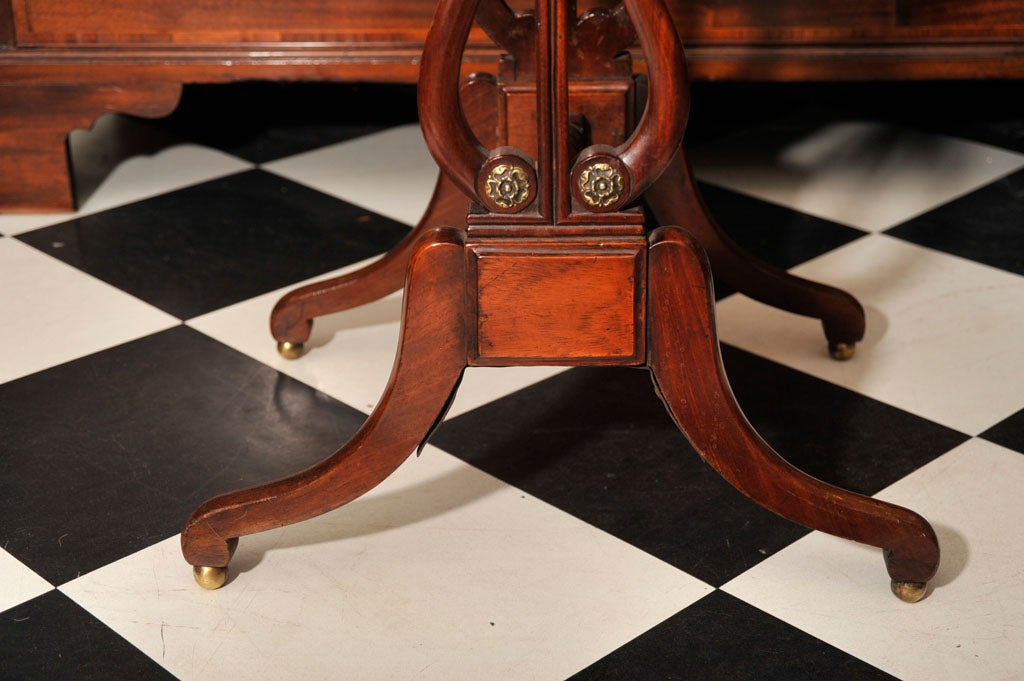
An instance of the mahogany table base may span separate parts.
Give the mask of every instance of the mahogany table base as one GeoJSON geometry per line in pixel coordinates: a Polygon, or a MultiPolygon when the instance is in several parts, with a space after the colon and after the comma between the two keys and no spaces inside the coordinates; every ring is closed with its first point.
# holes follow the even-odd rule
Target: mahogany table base
{"type": "MultiPolygon", "coordinates": [[[[732,394],[721,361],[716,334],[710,272],[701,246],[684,230],[668,226],[653,232],[646,241],[628,240],[604,256],[622,276],[587,296],[608,296],[611,318],[632,319],[632,306],[643,307],[646,328],[624,328],[595,338],[593,325],[576,318],[576,328],[563,328],[562,336],[588,336],[587,357],[544,356],[551,339],[538,344],[536,329],[524,329],[521,337],[504,338],[497,349],[480,354],[480,319],[465,302],[469,290],[488,313],[518,304],[524,296],[543,297],[543,291],[495,290],[480,278],[479,259],[487,243],[466,243],[466,232],[451,227],[428,231],[415,246],[410,260],[398,359],[381,401],[354,438],[324,462],[284,480],[214,498],[191,516],[182,536],[183,553],[204,586],[215,588],[223,583],[237,537],[292,524],[337,508],[374,488],[424,443],[441,419],[466,365],[529,364],[526,358],[493,359],[512,348],[538,363],[646,365],[669,412],[698,452],[732,485],[769,510],[806,526],[882,548],[894,591],[908,602],[921,598],[938,564],[938,542],[928,522],[911,511],[820,482],[786,463],[750,426],[732,394]],[[639,291],[639,298],[621,296],[622,291],[639,291]],[[646,281],[636,282],[634,274],[646,271],[646,281]]],[[[545,255],[524,256],[520,246],[494,245],[486,256],[500,261],[512,258],[539,260],[563,249],[566,257],[594,257],[583,245],[572,241],[544,244],[545,255]]],[[[555,299],[549,312],[562,323],[575,317],[555,299]]],[[[600,282],[586,280],[580,286],[589,289],[600,282]]]]}
{"type": "MultiPolygon", "coordinates": [[[[865,331],[865,317],[861,304],[847,292],[795,276],[756,258],[737,245],[717,223],[700,196],[685,150],[682,146],[667,169],[646,194],[645,199],[659,225],[684,225],[707,252],[714,272],[734,289],[758,301],[796,314],[821,319],[830,354],[837,360],[851,359],[865,331]]],[[[471,201],[442,173],[439,177],[427,209],[415,228],[401,243],[370,266],[333,279],[313,283],[290,292],[277,303],[271,315],[270,325],[280,353],[287,359],[299,358],[311,333],[313,319],[361,306],[402,289],[413,247],[426,231],[441,226],[464,226],[471,201]]],[[[471,79],[462,87],[462,100],[466,115],[481,138],[493,137],[498,97],[492,81],[471,79]]]]}
{"type": "Polygon", "coordinates": [[[372,301],[404,285],[404,306],[398,356],[383,397],[359,431],[329,459],[291,477],[211,499],[193,513],[182,532],[182,549],[201,586],[221,587],[238,537],[292,524],[337,508],[377,486],[425,442],[442,419],[466,366],[587,365],[646,367],[671,416],[703,458],[737,489],[772,512],[813,529],[882,548],[894,594],[907,602],[921,599],[939,564],[939,545],[931,525],[915,512],[818,481],[790,465],[753,430],[733,396],[721,360],[714,318],[714,301],[708,259],[738,289],[769,304],[821,319],[834,357],[847,358],[864,331],[863,310],[847,293],[790,276],[747,255],[718,228],[698,195],[682,144],[687,101],[684,57],[663,0],[625,0],[609,10],[578,16],[573,0],[536,0],[536,14],[514,15],[503,0],[440,0],[421,66],[420,117],[427,143],[443,172],[426,217],[403,244],[375,264],[356,273],[296,290],[280,300],[272,316],[272,331],[286,353],[299,355],[314,317],[372,301]],[[633,101],[631,66],[619,51],[633,42],[634,32],[649,61],[650,87],[643,114],[629,137],[598,146],[585,133],[603,124],[608,102],[633,101]],[[501,80],[472,79],[459,91],[460,54],[450,44],[466,40],[474,18],[510,53],[501,80]],[[480,143],[467,122],[508,115],[524,91],[536,104],[537,117],[527,134],[512,130],[502,146],[480,143]],[[646,235],[637,202],[644,198],[662,227],[646,235]],[[584,70],[589,80],[569,82],[571,69],[584,70]],[[479,208],[466,218],[468,195],[479,208]]]}

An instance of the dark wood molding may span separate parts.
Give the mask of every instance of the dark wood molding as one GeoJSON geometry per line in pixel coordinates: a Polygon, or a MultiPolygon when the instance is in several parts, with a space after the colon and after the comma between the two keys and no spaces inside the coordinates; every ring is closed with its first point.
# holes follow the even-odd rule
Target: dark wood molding
{"type": "Polygon", "coordinates": [[[13,48],[15,35],[13,23],[13,17],[11,9],[10,0],[0,0],[0,51],[13,48]]]}
{"type": "MultiPolygon", "coordinates": [[[[355,45],[285,49],[267,45],[267,49],[213,48],[130,48],[20,49],[0,50],[0,83],[99,83],[168,80],[215,83],[249,79],[287,79],[414,83],[419,76],[420,46],[403,44],[389,47],[355,45]]],[[[692,80],[747,80],[776,82],[836,80],[1024,79],[1024,39],[1017,42],[987,43],[950,43],[898,45],[767,46],[693,45],[686,50],[692,80]]],[[[465,55],[463,74],[493,68],[499,54],[495,48],[471,47],[465,55]]]]}

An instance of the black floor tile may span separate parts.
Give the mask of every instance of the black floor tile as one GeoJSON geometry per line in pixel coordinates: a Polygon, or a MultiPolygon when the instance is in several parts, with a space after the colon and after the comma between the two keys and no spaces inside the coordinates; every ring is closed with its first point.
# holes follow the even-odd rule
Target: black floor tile
{"type": "Polygon", "coordinates": [[[1014,450],[1024,453],[1024,411],[1023,409],[982,433],[980,437],[1014,450]]]}
{"type": "Polygon", "coordinates": [[[840,679],[852,681],[873,681],[890,680],[894,677],[751,606],[721,591],[716,591],[572,677],[570,681],[601,681],[605,680],[656,681],[726,680],[731,681],[819,681],[823,679],[840,679]]]}
{"type": "Polygon", "coordinates": [[[672,422],[656,396],[648,371],[623,369],[575,369],[444,423],[432,443],[497,477],[536,496],[712,584],[721,584],[803,535],[806,531],[760,508],[723,481],[708,465],[704,464],[672,422]]]}
{"type": "MultiPolygon", "coordinates": [[[[722,188],[701,183],[699,189],[713,216],[729,236],[752,255],[781,269],[788,269],[864,236],[865,232],[722,188]]],[[[714,277],[716,298],[721,298],[735,291],[732,286],[716,274],[714,261],[711,262],[714,277]]]]}
{"type": "Polygon", "coordinates": [[[266,481],[298,471],[329,455],[361,425],[365,415],[183,326],[0,386],[0,438],[4,451],[0,466],[0,545],[53,584],[57,585],[180,532],[187,516],[199,503],[216,494],[266,481]]]}
{"type": "Polygon", "coordinates": [[[745,414],[764,439],[795,466],[817,478],[862,494],[872,495],[969,439],[967,435],[847,389],[787,368],[747,352],[724,345],[723,356],[733,390],[745,414]]]}
{"type": "Polygon", "coordinates": [[[247,82],[222,85],[194,85],[186,87],[181,104],[171,116],[153,124],[186,139],[217,148],[256,163],[263,163],[350,139],[396,125],[417,122],[416,87],[409,85],[328,83],[291,83],[247,82]]]}
{"type": "Polygon", "coordinates": [[[57,590],[0,613],[0,679],[15,681],[108,681],[114,679],[138,681],[173,681],[175,677],[112,630],[57,590]]]}
{"type": "Polygon", "coordinates": [[[690,122],[686,133],[690,146],[695,147],[706,141],[730,135],[739,130],[782,121],[795,122],[809,127],[844,120],[873,120],[928,132],[962,138],[1024,153],[1024,98],[1020,97],[1020,82],[1012,80],[947,81],[903,81],[760,83],[723,81],[693,83],[690,122]]]}
{"type": "MultiPolygon", "coordinates": [[[[729,486],[697,455],[669,418],[655,394],[647,371],[620,369],[575,369],[456,418],[442,426],[431,442],[468,462],[712,584],[719,586],[805,534],[806,530],[763,509],[729,486]]],[[[964,441],[968,437],[827,383],[735,349],[725,348],[725,362],[742,405],[753,424],[792,463],[821,479],[863,493],[872,494],[964,441]]]]}
{"type": "Polygon", "coordinates": [[[905,240],[1019,274],[1024,276],[1024,171],[1019,171],[891,229],[885,233],[905,240]]]}
{"type": "Polygon", "coordinates": [[[409,231],[406,226],[272,174],[257,170],[238,174],[24,234],[19,239],[185,320],[357,261],[388,250],[409,231]]]}

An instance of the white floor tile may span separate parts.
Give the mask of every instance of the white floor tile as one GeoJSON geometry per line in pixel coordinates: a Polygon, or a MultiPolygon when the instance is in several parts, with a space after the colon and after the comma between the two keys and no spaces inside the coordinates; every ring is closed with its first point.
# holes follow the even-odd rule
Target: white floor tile
{"type": "Polygon", "coordinates": [[[906,681],[1020,680],[1024,667],[1024,571],[1019,558],[1024,554],[1024,497],[1024,458],[1018,453],[981,440],[972,440],[907,477],[876,496],[918,511],[934,524],[944,556],[930,594],[918,604],[904,604],[889,593],[881,552],[816,532],[804,538],[722,587],[726,591],[906,681]]]}
{"type": "Polygon", "coordinates": [[[426,147],[419,125],[405,125],[265,164],[262,168],[346,201],[412,226],[416,224],[428,205],[439,171],[426,147]]]}
{"type": "Polygon", "coordinates": [[[0,549],[0,612],[16,606],[51,590],[52,586],[37,574],[4,550],[0,549]]]}
{"type": "Polygon", "coordinates": [[[350,505],[306,523],[242,539],[232,565],[236,575],[219,591],[205,592],[195,586],[175,537],[65,585],[61,590],[182,679],[438,679],[446,681],[492,679],[563,679],[705,595],[711,587],[656,559],[431,447],[421,458],[410,460],[380,487],[350,505]]]}
{"type": "Polygon", "coordinates": [[[699,179],[830,220],[869,231],[884,230],[964,194],[1024,166],[1024,155],[965,140],[924,133],[879,123],[853,121],[832,123],[809,132],[805,126],[764,126],[701,147],[692,155],[696,174],[699,179]]]}
{"type": "Polygon", "coordinates": [[[976,434],[1024,407],[1024,355],[1019,351],[1024,332],[1024,278],[882,235],[870,235],[791,270],[796,274],[847,290],[860,299],[867,312],[868,333],[850,362],[837,362],[829,359],[819,321],[772,309],[737,294],[718,304],[719,333],[724,341],[970,434],[976,434]]]}
{"type": "Polygon", "coordinates": [[[4,319],[4,331],[0,336],[0,382],[7,381],[177,325],[179,320],[103,282],[13,239],[5,238],[0,240],[0,319],[4,319]]]}
{"type": "Polygon", "coordinates": [[[255,165],[215,149],[179,142],[137,120],[117,115],[108,115],[99,119],[93,129],[72,131],[69,144],[77,197],[80,203],[79,210],[73,213],[0,215],[0,233],[12,235],[91,214],[191,185],[250,169],[255,165]]]}
{"type": "MultiPolygon", "coordinates": [[[[398,292],[384,299],[355,309],[317,319],[305,355],[297,360],[285,360],[279,356],[269,330],[270,313],[277,300],[292,287],[288,287],[188,321],[190,326],[264,363],[364,412],[372,411],[383,392],[394,362],[399,338],[402,301],[402,294],[398,292]]],[[[511,368],[472,368],[467,370],[449,413],[450,417],[466,412],[565,370],[559,367],[515,367],[511,368]]],[[[365,265],[367,261],[320,278],[325,279],[365,265]]]]}

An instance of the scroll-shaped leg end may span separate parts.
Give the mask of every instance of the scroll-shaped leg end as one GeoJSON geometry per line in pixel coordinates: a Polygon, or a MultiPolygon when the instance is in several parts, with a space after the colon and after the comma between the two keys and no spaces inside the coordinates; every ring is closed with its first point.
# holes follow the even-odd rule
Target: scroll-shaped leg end
{"type": "Polygon", "coordinates": [[[197,583],[205,589],[217,589],[224,585],[227,579],[227,567],[238,545],[238,538],[224,539],[214,532],[207,523],[194,515],[187,524],[181,536],[182,552],[187,562],[193,565],[193,575],[197,583]]]}
{"type": "Polygon", "coordinates": [[[668,168],[646,194],[646,199],[661,225],[683,225],[707,252],[716,275],[738,291],[765,304],[797,314],[821,319],[831,358],[841,361],[852,359],[856,345],[864,336],[866,322],[863,308],[856,298],[844,291],[795,276],[754,256],[738,245],[717,222],[702,198],[688,161],[685,148],[681,148],[668,168]]]}
{"type": "Polygon", "coordinates": [[[927,583],[934,575],[939,562],[939,545],[932,527],[921,515],[890,503],[844,490],[816,479],[790,465],[761,438],[745,418],[729,386],[720,355],[716,333],[710,275],[701,247],[690,235],[677,228],[664,227],[652,233],[649,254],[647,359],[658,391],[677,424],[708,463],[741,492],[770,511],[807,527],[884,549],[889,576],[896,594],[908,602],[924,597],[927,583]]]}
{"type": "Polygon", "coordinates": [[[898,548],[885,550],[884,555],[887,569],[891,578],[892,593],[903,601],[910,603],[918,602],[926,596],[928,583],[936,574],[940,559],[940,549],[937,537],[932,527],[924,518],[913,512],[901,509],[908,517],[909,523],[905,521],[900,524],[904,528],[908,525],[916,526],[912,532],[905,532],[899,537],[903,542],[898,548]]]}
{"type": "Polygon", "coordinates": [[[222,585],[238,537],[278,528],[312,518],[339,507],[369,491],[391,474],[428,436],[443,414],[466,366],[468,329],[465,317],[466,267],[465,232],[452,227],[429,231],[417,245],[410,262],[399,350],[390,380],[376,408],[350,440],[330,456],[310,468],[272,482],[221,495],[204,503],[187,521],[181,540],[184,557],[195,569],[196,580],[207,589],[222,585]]]}

